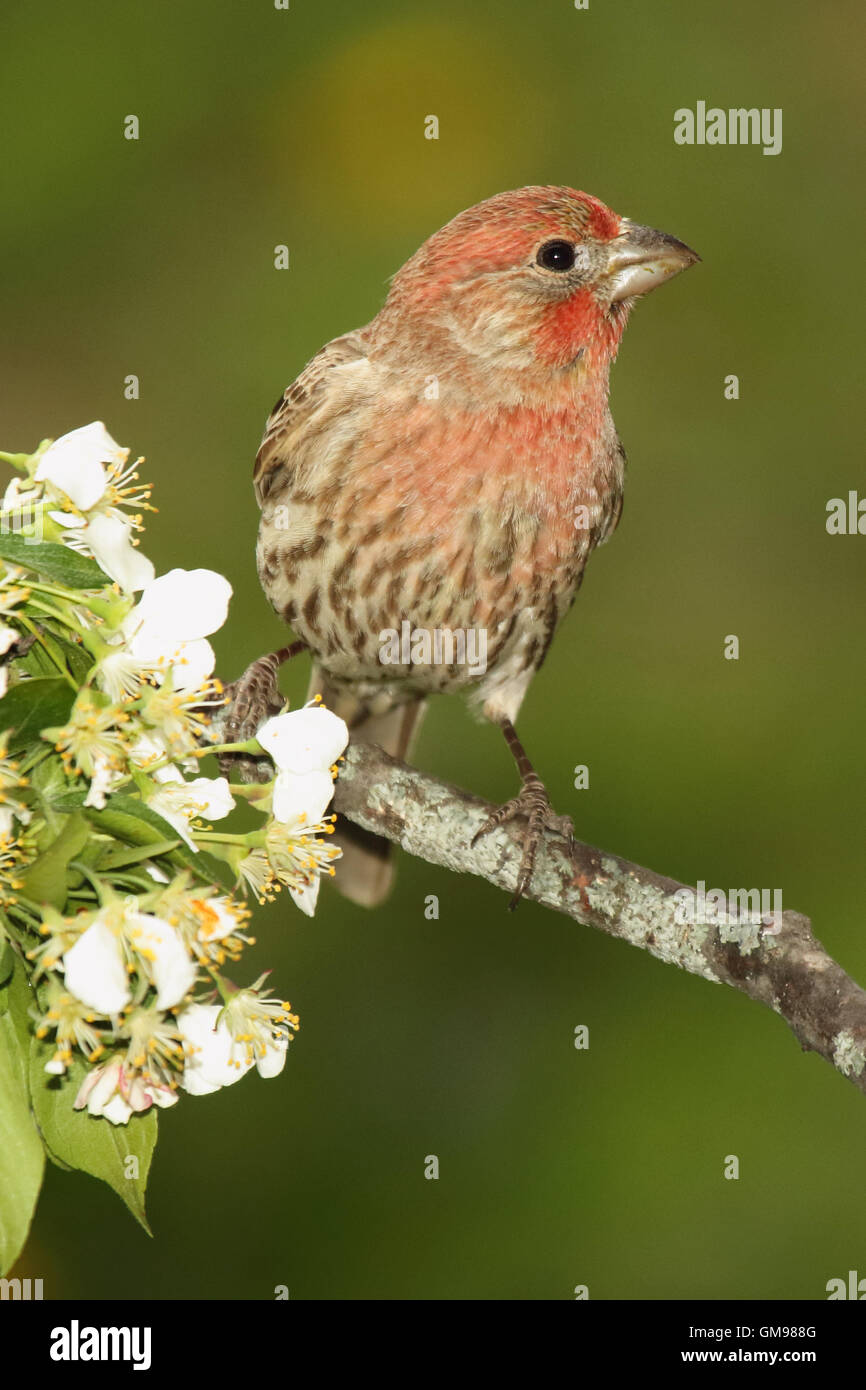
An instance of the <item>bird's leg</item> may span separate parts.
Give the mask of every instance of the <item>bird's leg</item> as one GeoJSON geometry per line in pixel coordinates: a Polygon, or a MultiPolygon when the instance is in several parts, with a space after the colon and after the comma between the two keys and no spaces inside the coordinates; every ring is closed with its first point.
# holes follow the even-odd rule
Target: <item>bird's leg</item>
{"type": "MultiPolygon", "coordinates": [[[[307,642],[298,640],[274,653],[259,658],[250,665],[240,678],[225,687],[228,712],[222,724],[221,741],[228,743],[244,742],[253,736],[265,721],[282,710],[285,702],[278,688],[277,674],[282,664],[307,649],[307,642]]],[[[220,770],[225,777],[249,781],[269,781],[272,774],[269,760],[264,754],[260,759],[248,754],[225,754],[219,755],[220,770]]]]}
{"type": "Polygon", "coordinates": [[[264,721],[281,710],[285,702],[278,689],[277,676],[280,665],[307,649],[307,643],[299,640],[277,651],[253,661],[240,678],[224,688],[230,710],[225,722],[226,742],[240,742],[252,737],[264,721]]]}
{"type": "Polygon", "coordinates": [[[564,837],[571,853],[574,841],[573,827],[570,817],[557,815],[553,812],[545,786],[534,769],[519,739],[513,724],[508,720],[502,720],[500,725],[509,748],[513,755],[523,784],[520,793],[497,809],[473,836],[472,844],[489,831],[517,816],[525,816],[527,823],[522,840],[522,854],[515,894],[508,906],[513,911],[530,884],[538,845],[544,829],[551,829],[564,837]]]}

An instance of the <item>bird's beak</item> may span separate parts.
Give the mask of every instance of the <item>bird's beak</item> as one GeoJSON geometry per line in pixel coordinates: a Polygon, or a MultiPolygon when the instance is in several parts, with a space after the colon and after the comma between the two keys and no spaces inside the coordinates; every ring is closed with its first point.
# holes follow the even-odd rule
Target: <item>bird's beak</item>
{"type": "Polygon", "coordinates": [[[701,259],[694,251],[673,236],[622,218],[620,234],[609,243],[609,260],[605,278],[609,281],[611,288],[611,302],[645,294],[660,284],[701,259]]]}

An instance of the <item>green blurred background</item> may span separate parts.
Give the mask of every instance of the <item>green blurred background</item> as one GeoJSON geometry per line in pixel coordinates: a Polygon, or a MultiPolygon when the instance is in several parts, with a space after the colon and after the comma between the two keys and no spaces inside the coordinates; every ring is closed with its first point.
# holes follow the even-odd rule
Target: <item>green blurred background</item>
{"type": "MultiPolygon", "coordinates": [[[[209,565],[228,574],[236,592],[218,658],[225,677],[285,639],[256,584],[251,466],[271,403],[324,341],[373,317],[391,275],[428,234],[468,204],[522,183],[570,183],[696,247],[704,263],[637,308],[613,375],[613,409],[631,467],[623,526],[591,564],[583,591],[524,707],[520,731],[559,811],[572,813],[580,837],[693,884],[780,887],[846,969],[866,982],[862,897],[865,538],[826,535],[826,500],[865,485],[859,424],[863,198],[862,7],[850,0],[729,0],[593,0],[584,13],[565,0],[369,3],[178,0],[37,7],[6,1],[0,23],[0,279],[0,447],[20,451],[97,417],[146,461],[160,507],[144,542],[158,567],[209,565]],[[697,103],[784,108],[784,149],[676,147],[672,112],[697,103]],[[740,375],[741,400],[724,400],[723,376],[740,375]],[[275,244],[289,244],[291,270],[273,269],[275,244]],[[576,763],[590,765],[590,790],[573,790],[576,763]],[[740,661],[722,659],[727,633],[740,636],[740,661]],[[126,374],[140,375],[141,399],[124,400],[126,374]],[[440,140],[423,139],[425,115],[439,115],[440,140]],[[128,113],[141,121],[138,143],[122,138],[128,113]]],[[[283,1077],[183,1102],[163,1117],[149,1200],[153,1242],[92,1179],[52,1168],[20,1273],[44,1277],[46,1296],[266,1299],[283,1283],[295,1298],[569,1298],[584,1283],[593,1298],[822,1298],[828,1278],[866,1269],[866,1108],[862,1097],[762,1008],[528,903],[512,916],[494,888],[403,858],[394,899],[370,915],[325,893],[313,922],[283,903],[259,916],[249,979],[269,965],[303,1020],[283,1077]],[[740,1180],[723,1180],[724,1155],[740,1156],[740,1180]],[[590,1026],[590,1051],[572,1047],[578,1023],[590,1026]],[[425,1155],[439,1155],[440,1180],[424,1180],[425,1155]],[[439,895],[439,921],[424,918],[426,895],[439,895]]],[[[492,799],[514,792],[514,770],[499,735],[452,700],[433,703],[416,761],[492,799]]],[[[294,702],[305,694],[305,662],[283,677],[294,702]]]]}

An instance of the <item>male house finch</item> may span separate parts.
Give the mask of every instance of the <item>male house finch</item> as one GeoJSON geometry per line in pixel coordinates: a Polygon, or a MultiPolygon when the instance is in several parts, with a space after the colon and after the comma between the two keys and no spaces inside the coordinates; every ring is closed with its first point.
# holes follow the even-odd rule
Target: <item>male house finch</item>
{"type": "MultiPolygon", "coordinates": [[[[479,834],[518,814],[526,818],[515,903],[530,882],[537,845],[545,825],[565,831],[513,728],[525,692],[580,584],[588,556],[616,527],[622,507],[625,455],[608,408],[609,371],[634,300],[699,259],[682,241],[618,216],[593,196],[551,185],[502,193],[461,213],[428,240],[394,277],[386,302],[372,322],[325,345],[281,397],[268,420],[253,476],[262,513],[257,554],[260,579],[271,604],[315,655],[311,688],[348,721],[354,739],[374,742],[405,758],[429,693],[468,689],[486,717],[502,728],[521,775],[521,792],[492,815],[479,834]],[[485,633],[487,648],[483,675],[456,660],[382,660],[382,634],[417,630],[485,633]]],[[[372,906],[386,895],[391,873],[383,841],[347,826],[336,883],[350,899],[372,906]]],[[[255,663],[235,691],[236,707],[247,712],[290,650],[255,663]]]]}

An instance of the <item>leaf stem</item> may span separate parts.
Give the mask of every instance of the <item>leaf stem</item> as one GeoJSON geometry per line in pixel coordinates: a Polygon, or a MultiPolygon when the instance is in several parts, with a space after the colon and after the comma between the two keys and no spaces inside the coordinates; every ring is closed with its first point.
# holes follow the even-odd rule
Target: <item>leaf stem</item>
{"type": "Polygon", "coordinates": [[[93,873],[89,866],[79,859],[72,859],[68,867],[78,871],[93,886],[99,906],[104,908],[111,899],[111,894],[104,883],[93,873]]]}

